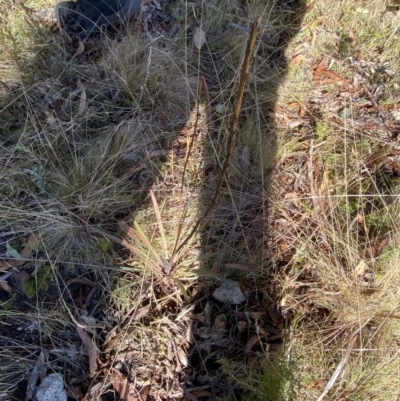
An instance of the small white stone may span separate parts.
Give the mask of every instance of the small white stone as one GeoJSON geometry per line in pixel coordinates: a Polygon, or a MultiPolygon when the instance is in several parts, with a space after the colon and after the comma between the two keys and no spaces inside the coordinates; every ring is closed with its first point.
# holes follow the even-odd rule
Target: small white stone
{"type": "Polygon", "coordinates": [[[228,280],[223,282],[221,286],[214,291],[213,295],[215,299],[221,302],[228,303],[234,305],[243,303],[246,299],[242,293],[238,282],[232,280],[228,280]]]}
{"type": "Polygon", "coordinates": [[[53,373],[45,377],[41,383],[37,391],[36,396],[37,401],[67,401],[67,394],[64,388],[63,376],[57,373],[53,373]]]}

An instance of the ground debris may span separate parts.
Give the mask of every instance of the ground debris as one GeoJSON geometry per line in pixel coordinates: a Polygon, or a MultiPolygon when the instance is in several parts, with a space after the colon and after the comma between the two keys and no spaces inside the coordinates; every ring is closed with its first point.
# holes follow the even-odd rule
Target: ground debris
{"type": "Polygon", "coordinates": [[[67,394],[64,388],[63,376],[57,372],[45,377],[39,387],[36,393],[36,397],[37,401],[67,401],[67,394]]]}
{"type": "Polygon", "coordinates": [[[239,282],[231,280],[227,280],[219,287],[215,290],[213,294],[214,298],[220,302],[226,303],[234,305],[243,303],[246,299],[242,292],[240,288],[239,282]]]}

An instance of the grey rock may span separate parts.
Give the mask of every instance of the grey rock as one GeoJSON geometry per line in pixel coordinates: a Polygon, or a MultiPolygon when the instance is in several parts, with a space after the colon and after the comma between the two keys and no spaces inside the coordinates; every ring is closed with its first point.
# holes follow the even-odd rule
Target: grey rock
{"type": "Polygon", "coordinates": [[[53,373],[45,377],[41,383],[37,391],[36,396],[36,401],[67,401],[67,394],[64,388],[63,376],[57,373],[53,373]]]}
{"type": "Polygon", "coordinates": [[[242,293],[238,282],[232,280],[228,280],[223,282],[221,286],[214,291],[213,295],[216,300],[226,303],[234,305],[243,303],[246,299],[242,293]]]}

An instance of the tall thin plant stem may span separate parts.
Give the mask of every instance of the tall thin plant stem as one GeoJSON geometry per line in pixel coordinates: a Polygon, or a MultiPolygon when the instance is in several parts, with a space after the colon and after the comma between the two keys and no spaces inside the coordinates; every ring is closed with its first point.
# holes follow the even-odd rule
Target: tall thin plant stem
{"type": "Polygon", "coordinates": [[[208,207],[201,217],[197,221],[187,236],[179,246],[174,251],[170,261],[171,271],[172,272],[178,256],[180,252],[187,244],[197,231],[200,226],[214,207],[218,201],[228,168],[229,168],[233,152],[238,123],[243,100],[244,93],[248,79],[249,70],[260,25],[260,17],[253,23],[242,66],[241,76],[236,100],[231,121],[227,145],[227,155],[219,177],[218,183],[213,198],[208,207]]]}

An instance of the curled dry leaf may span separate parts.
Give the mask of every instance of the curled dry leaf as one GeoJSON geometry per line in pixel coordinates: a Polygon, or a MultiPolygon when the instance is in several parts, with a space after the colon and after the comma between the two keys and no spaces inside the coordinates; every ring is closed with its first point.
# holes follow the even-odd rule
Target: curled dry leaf
{"type": "Polygon", "coordinates": [[[79,116],[83,114],[85,110],[86,106],[86,102],[87,98],[86,95],[86,91],[85,87],[83,87],[81,93],[79,105],[77,116],[79,116]]]}
{"type": "Polygon", "coordinates": [[[80,337],[88,352],[89,358],[89,370],[91,377],[96,372],[97,368],[97,363],[98,351],[96,346],[93,341],[89,336],[84,330],[81,326],[76,326],[76,329],[80,337]]]}
{"type": "Polygon", "coordinates": [[[347,81],[338,74],[336,72],[332,71],[324,70],[326,71],[322,71],[321,75],[323,75],[329,78],[330,80],[329,84],[330,83],[339,83],[343,86],[346,86],[347,88],[347,81]]]}
{"type": "Polygon", "coordinates": [[[28,400],[33,399],[34,393],[36,389],[36,384],[39,377],[42,379],[46,376],[47,371],[47,367],[46,362],[49,356],[47,350],[42,350],[30,375],[28,382],[25,399],[28,400]]]}
{"type": "Polygon", "coordinates": [[[260,338],[261,337],[257,334],[254,334],[248,341],[244,349],[244,353],[247,355],[248,355],[255,344],[259,342],[260,338]]]}
{"type": "Polygon", "coordinates": [[[8,272],[0,276],[0,287],[4,290],[10,294],[11,294],[11,289],[6,280],[7,279],[11,276],[12,276],[13,272],[11,271],[8,272]]]}
{"type": "Polygon", "coordinates": [[[355,270],[355,274],[359,277],[363,277],[365,272],[367,268],[367,264],[366,263],[362,258],[356,267],[355,270]]]}
{"type": "Polygon", "coordinates": [[[181,347],[177,346],[176,351],[177,349],[177,355],[179,359],[179,360],[184,367],[188,367],[189,365],[189,361],[187,356],[185,352],[181,347]]]}
{"type": "Polygon", "coordinates": [[[323,58],[319,63],[314,73],[313,78],[313,82],[319,82],[321,79],[322,74],[328,66],[328,62],[327,59],[323,58]]]}
{"type": "Polygon", "coordinates": [[[327,191],[328,191],[330,182],[329,181],[329,171],[326,167],[326,169],[324,169],[322,180],[320,185],[318,189],[318,192],[319,196],[323,196],[326,195],[327,191]]]}
{"type": "Polygon", "coordinates": [[[121,372],[113,368],[112,367],[109,371],[111,383],[114,389],[119,395],[122,401],[139,401],[136,390],[133,385],[129,382],[127,378],[123,376],[121,372]]]}
{"type": "Polygon", "coordinates": [[[356,42],[355,34],[354,33],[353,29],[349,29],[348,31],[348,35],[352,46],[355,46],[356,42]]]}
{"type": "Polygon", "coordinates": [[[134,321],[138,321],[139,320],[143,317],[147,315],[149,315],[148,314],[150,310],[150,306],[148,305],[141,308],[135,312],[132,318],[134,321]]]}
{"type": "Polygon", "coordinates": [[[227,320],[228,320],[225,314],[221,314],[217,316],[216,315],[213,326],[214,329],[219,331],[223,331],[226,329],[227,325],[227,320]]]}
{"type": "Polygon", "coordinates": [[[55,117],[54,117],[52,113],[46,110],[44,110],[45,116],[46,114],[46,119],[47,123],[51,126],[53,126],[55,125],[57,121],[55,117]]]}
{"type": "Polygon", "coordinates": [[[0,280],[0,287],[4,290],[10,294],[11,294],[12,291],[10,286],[9,285],[6,281],[0,280]]]}
{"type": "Polygon", "coordinates": [[[278,328],[283,329],[282,316],[275,305],[271,304],[272,305],[269,305],[267,309],[270,317],[273,322],[278,328]]]}
{"type": "Polygon", "coordinates": [[[83,53],[84,49],[85,51],[85,46],[83,42],[81,41],[79,41],[78,49],[77,50],[73,56],[72,58],[74,58],[78,56],[83,53]]]}
{"type": "Polygon", "coordinates": [[[195,46],[199,51],[206,41],[206,35],[204,31],[200,28],[197,27],[194,32],[194,33],[193,41],[195,46]]]}
{"type": "Polygon", "coordinates": [[[29,238],[24,249],[20,252],[20,259],[13,259],[1,262],[0,263],[0,271],[9,269],[11,267],[16,267],[20,266],[25,263],[27,259],[30,259],[32,252],[36,247],[37,243],[37,241],[36,237],[32,234],[29,238]]]}
{"type": "Polygon", "coordinates": [[[288,120],[286,124],[287,128],[292,129],[294,129],[302,125],[305,122],[301,119],[290,119],[292,120],[288,120]]]}

